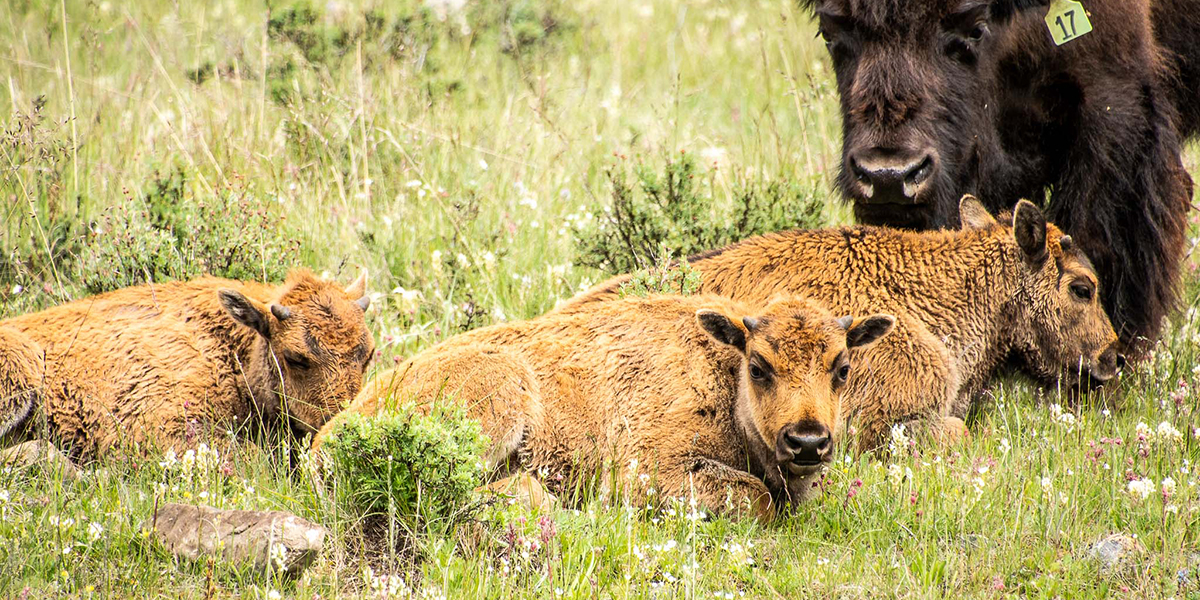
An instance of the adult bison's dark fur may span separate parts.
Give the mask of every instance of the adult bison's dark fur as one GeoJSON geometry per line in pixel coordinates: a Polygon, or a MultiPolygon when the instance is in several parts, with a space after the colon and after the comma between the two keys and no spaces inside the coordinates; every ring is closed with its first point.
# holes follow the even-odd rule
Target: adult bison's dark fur
{"type": "Polygon", "coordinates": [[[965,192],[975,194],[994,210],[1010,206],[1022,197],[1048,203],[1049,217],[1074,236],[1098,269],[1109,311],[1127,345],[1157,337],[1162,318],[1173,307],[1192,183],[1180,160],[1181,142],[1200,128],[1200,0],[1082,0],[1095,30],[1056,48],[1044,23],[1048,2],[1032,0],[798,0],[816,15],[836,72],[843,117],[844,146],[839,184],[861,222],[923,229],[956,226],[958,201],[965,192]]]}

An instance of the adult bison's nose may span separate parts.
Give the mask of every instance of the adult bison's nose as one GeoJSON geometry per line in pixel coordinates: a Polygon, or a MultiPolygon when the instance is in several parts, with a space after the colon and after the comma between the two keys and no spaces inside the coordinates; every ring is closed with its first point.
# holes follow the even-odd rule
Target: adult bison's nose
{"type": "Polygon", "coordinates": [[[854,180],[853,186],[857,189],[861,202],[868,204],[918,204],[922,202],[921,194],[928,186],[937,167],[937,154],[931,147],[914,152],[892,150],[880,148],[852,152],[848,157],[850,174],[854,180]]]}
{"type": "Polygon", "coordinates": [[[831,432],[827,427],[815,422],[802,422],[791,425],[780,432],[778,443],[778,458],[782,461],[798,467],[814,467],[829,461],[831,457],[832,443],[831,432]]]}

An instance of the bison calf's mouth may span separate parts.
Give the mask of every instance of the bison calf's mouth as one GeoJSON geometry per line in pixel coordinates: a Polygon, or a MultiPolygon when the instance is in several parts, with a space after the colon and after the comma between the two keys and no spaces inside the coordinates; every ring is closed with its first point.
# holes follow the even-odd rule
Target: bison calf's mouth
{"type": "Polygon", "coordinates": [[[776,458],[782,464],[786,464],[792,474],[808,474],[832,460],[832,433],[826,426],[815,422],[801,422],[782,429],[777,437],[776,458]]]}

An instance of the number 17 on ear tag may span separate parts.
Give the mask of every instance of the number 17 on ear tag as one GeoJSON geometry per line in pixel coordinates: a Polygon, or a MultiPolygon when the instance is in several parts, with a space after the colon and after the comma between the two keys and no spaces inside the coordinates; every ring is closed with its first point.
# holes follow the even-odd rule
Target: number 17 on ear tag
{"type": "Polygon", "coordinates": [[[1092,31],[1092,26],[1083,7],[1079,2],[1072,0],[1053,0],[1045,19],[1046,24],[1056,45],[1060,46],[1092,31]]]}

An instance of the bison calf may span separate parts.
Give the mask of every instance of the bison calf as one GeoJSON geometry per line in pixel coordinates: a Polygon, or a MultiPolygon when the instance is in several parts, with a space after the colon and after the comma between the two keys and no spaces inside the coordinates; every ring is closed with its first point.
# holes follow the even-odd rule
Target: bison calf
{"type": "MultiPolygon", "coordinates": [[[[709,510],[721,511],[731,504],[768,519],[778,501],[808,496],[839,432],[841,395],[851,370],[848,349],[870,344],[891,330],[891,316],[837,319],[808,300],[778,299],[753,316],[740,304],[720,298],[659,296],[602,303],[571,314],[554,313],[528,321],[486,327],[454,337],[373,378],[347,412],[375,414],[387,403],[412,400],[425,408],[445,395],[465,404],[494,443],[487,461],[501,476],[514,466],[562,475],[563,487],[602,474],[606,460],[618,470],[622,485],[631,488],[629,462],[635,460],[655,471],[662,494],[690,496],[709,510]]],[[[315,446],[327,435],[336,435],[337,417],[319,433],[315,446]]]]}
{"type": "Polygon", "coordinates": [[[0,436],[27,432],[42,421],[35,416],[40,410],[51,435],[59,438],[76,458],[90,458],[121,443],[173,447],[186,446],[201,427],[226,427],[253,417],[283,422],[299,430],[315,431],[359,391],[374,347],[363,317],[370,300],[365,293],[365,274],[346,289],[297,271],[280,287],[214,278],[133,287],[75,301],[48,310],[0,321],[0,436]]]}
{"type": "MultiPolygon", "coordinates": [[[[701,291],[749,302],[761,301],[779,293],[804,294],[839,314],[884,311],[897,315],[896,332],[861,355],[862,368],[856,369],[847,396],[847,414],[856,414],[862,429],[860,444],[869,449],[893,423],[918,420],[960,429],[970,403],[1003,363],[1014,357],[1037,378],[1047,384],[1065,378],[1070,385],[1083,376],[1105,381],[1115,375],[1118,359],[1114,346],[1117,336],[1100,303],[1099,282],[1087,258],[1030,202],[1019,202],[1009,222],[1000,224],[974,198],[966,197],[960,209],[964,225],[959,230],[918,233],[864,226],[766,234],[691,259],[690,265],[702,274],[701,291]]],[[[589,310],[592,303],[616,298],[627,276],[618,276],[570,300],[559,311],[589,310]]]]}

